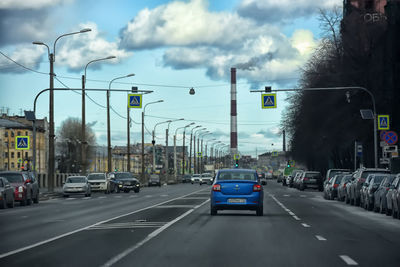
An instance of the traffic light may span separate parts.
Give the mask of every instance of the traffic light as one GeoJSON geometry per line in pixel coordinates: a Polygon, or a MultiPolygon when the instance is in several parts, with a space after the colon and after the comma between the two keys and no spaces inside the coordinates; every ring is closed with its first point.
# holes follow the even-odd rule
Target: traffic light
{"type": "Polygon", "coordinates": [[[287,162],[287,167],[290,168],[291,167],[291,163],[289,159],[287,162]]]}
{"type": "Polygon", "coordinates": [[[235,168],[238,168],[239,166],[239,161],[237,158],[235,161],[235,168]]]}

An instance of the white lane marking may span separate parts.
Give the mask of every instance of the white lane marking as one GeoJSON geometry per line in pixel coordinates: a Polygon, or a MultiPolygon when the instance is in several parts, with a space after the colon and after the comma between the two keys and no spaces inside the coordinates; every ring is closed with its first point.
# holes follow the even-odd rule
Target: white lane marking
{"type": "Polygon", "coordinates": [[[88,200],[86,199],[91,199],[91,197],[85,197],[81,199],[88,200]]]}
{"type": "Polygon", "coordinates": [[[66,200],[75,200],[77,198],[66,198],[66,200]]]}
{"type": "Polygon", "coordinates": [[[304,227],[308,228],[311,227],[311,226],[305,223],[300,224],[304,227]]]}
{"type": "Polygon", "coordinates": [[[113,265],[140,247],[158,235],[172,225],[187,216],[191,213],[196,209],[198,208],[209,201],[209,199],[201,204],[196,206],[195,208],[189,210],[183,214],[168,223],[149,234],[145,239],[138,243],[134,246],[129,248],[116,256],[112,258],[103,265],[101,266],[104,267],[108,267],[113,265]]]}
{"type": "Polygon", "coordinates": [[[291,212],[287,212],[292,216],[296,216],[293,212],[289,211],[291,212]]]}
{"type": "Polygon", "coordinates": [[[196,206],[194,205],[163,205],[156,207],[157,208],[193,208],[196,206]]]}
{"type": "Polygon", "coordinates": [[[122,196],[118,195],[120,196],[114,196],[114,198],[122,198],[122,196]]]}
{"type": "Polygon", "coordinates": [[[107,197],[105,196],[102,196],[97,198],[101,199],[105,199],[107,197]]]}
{"type": "Polygon", "coordinates": [[[320,241],[326,241],[327,239],[322,236],[318,235],[314,236],[320,241]]]}
{"type": "Polygon", "coordinates": [[[199,190],[173,199],[167,200],[157,204],[134,211],[124,214],[108,219],[101,221],[85,227],[81,228],[50,238],[18,249],[1,254],[0,255],[0,259],[29,249],[54,241],[62,238],[85,230],[91,227],[99,225],[122,217],[127,216],[146,210],[156,207],[175,200],[183,198],[190,195],[195,194],[203,190],[199,190]]]}
{"type": "Polygon", "coordinates": [[[164,194],[159,196],[163,197],[168,197],[168,195],[164,194]]]}
{"type": "Polygon", "coordinates": [[[151,195],[145,195],[145,197],[149,198],[153,196],[151,195]]]}
{"type": "Polygon", "coordinates": [[[282,196],[286,197],[290,197],[290,195],[286,194],[282,196]]]}
{"type": "Polygon", "coordinates": [[[131,195],[131,196],[128,197],[130,198],[134,198],[139,197],[135,195],[131,195]]]}
{"type": "Polygon", "coordinates": [[[282,207],[283,211],[284,210],[296,220],[301,220],[297,215],[290,210],[283,204],[277,199],[274,196],[274,195],[269,194],[269,195],[278,205],[282,207]]]}
{"type": "Polygon", "coordinates": [[[302,220],[300,218],[296,216],[292,216],[294,219],[300,221],[298,220],[302,220]]]}
{"type": "Polygon", "coordinates": [[[348,256],[346,255],[339,255],[340,258],[348,265],[356,265],[354,266],[358,265],[358,263],[348,256]]]}
{"type": "Polygon", "coordinates": [[[307,195],[300,195],[300,197],[307,197],[307,195]]]}

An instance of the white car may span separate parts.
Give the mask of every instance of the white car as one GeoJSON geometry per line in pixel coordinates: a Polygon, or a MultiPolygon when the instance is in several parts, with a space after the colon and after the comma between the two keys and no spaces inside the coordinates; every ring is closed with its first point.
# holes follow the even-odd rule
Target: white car
{"type": "Polygon", "coordinates": [[[205,184],[212,184],[213,180],[213,178],[211,174],[209,173],[205,173],[201,174],[201,175],[199,183],[200,185],[205,184]]]}
{"type": "Polygon", "coordinates": [[[90,184],[85,176],[71,176],[66,179],[66,181],[63,186],[63,196],[65,197],[69,197],[69,195],[78,194],[84,194],[86,198],[87,197],[91,196],[91,188],[90,184]]]}
{"type": "Polygon", "coordinates": [[[191,178],[191,184],[196,183],[200,183],[200,181],[201,175],[199,174],[193,174],[191,178]]]}
{"type": "Polygon", "coordinates": [[[103,191],[107,194],[110,190],[109,191],[110,186],[109,185],[109,181],[105,173],[90,173],[92,174],[88,174],[87,178],[89,183],[90,183],[91,189],[93,191],[103,191]]]}

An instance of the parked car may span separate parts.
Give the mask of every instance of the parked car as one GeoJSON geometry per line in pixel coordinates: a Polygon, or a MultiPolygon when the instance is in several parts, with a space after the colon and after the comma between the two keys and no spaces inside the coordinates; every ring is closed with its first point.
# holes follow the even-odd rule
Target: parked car
{"type": "Polygon", "coordinates": [[[13,208],[14,206],[14,189],[10,184],[6,178],[2,177],[0,177],[0,207],[1,209],[5,209],[7,207],[13,208]]]}
{"type": "Polygon", "coordinates": [[[304,170],[296,169],[298,170],[294,170],[288,178],[286,182],[287,186],[292,187],[293,187],[294,182],[294,178],[297,177],[298,173],[304,172],[302,171],[304,170]]]}
{"type": "Polygon", "coordinates": [[[398,174],[390,186],[388,191],[386,195],[387,208],[386,215],[393,215],[393,199],[392,199],[397,189],[397,188],[400,184],[400,178],[398,174]]]}
{"type": "Polygon", "coordinates": [[[205,173],[201,174],[201,175],[199,183],[200,185],[205,184],[212,184],[213,180],[213,178],[211,174],[209,173],[205,173]]]}
{"type": "Polygon", "coordinates": [[[301,178],[304,172],[302,171],[299,172],[298,171],[293,179],[293,183],[292,187],[299,189],[300,181],[301,178]]]}
{"type": "Polygon", "coordinates": [[[366,198],[366,192],[368,189],[369,184],[372,179],[374,176],[374,174],[369,174],[371,175],[368,175],[361,187],[360,192],[360,206],[365,208],[365,204],[364,201],[366,198]]]}
{"type": "Polygon", "coordinates": [[[382,213],[387,213],[387,206],[386,195],[388,192],[393,181],[396,177],[397,176],[392,174],[385,177],[376,191],[375,190],[374,197],[374,211],[382,213]]]}
{"type": "Polygon", "coordinates": [[[327,187],[327,199],[334,200],[338,195],[338,188],[344,175],[345,174],[339,173],[337,174],[331,178],[331,180],[329,184],[331,186],[327,187]]]}
{"type": "Polygon", "coordinates": [[[264,172],[260,172],[259,174],[258,172],[258,177],[260,182],[261,182],[262,185],[266,185],[267,184],[267,180],[266,176],[264,172]]]}
{"type": "Polygon", "coordinates": [[[342,201],[346,200],[345,199],[346,193],[346,188],[349,182],[351,182],[351,179],[352,175],[350,174],[344,174],[339,185],[337,189],[338,189],[337,200],[342,201]]]}
{"type": "Polygon", "coordinates": [[[198,183],[200,182],[200,179],[201,175],[199,174],[193,174],[191,178],[191,184],[198,183]]]}
{"type": "Polygon", "coordinates": [[[361,188],[369,174],[378,173],[390,173],[390,171],[386,169],[372,168],[361,168],[357,170],[356,171],[353,175],[354,180],[352,182],[350,188],[350,204],[358,206],[360,205],[361,194],[360,193],[361,188]]]}
{"type": "Polygon", "coordinates": [[[329,191],[331,190],[330,187],[332,186],[333,178],[333,177],[329,178],[324,184],[323,192],[323,196],[325,199],[329,199],[329,191]]]}
{"type": "Polygon", "coordinates": [[[324,185],[328,180],[329,182],[329,179],[333,177],[339,173],[346,173],[346,174],[350,173],[350,170],[348,169],[329,169],[326,174],[324,181],[324,185]]]}
{"type": "Polygon", "coordinates": [[[323,178],[320,172],[316,171],[306,171],[302,172],[300,177],[299,180],[299,189],[302,191],[309,188],[317,189],[320,191],[324,190],[323,189],[322,187],[323,185],[323,178]]]}
{"type": "Polygon", "coordinates": [[[107,177],[106,173],[91,173],[87,175],[88,183],[89,181],[91,187],[91,191],[102,191],[106,193],[106,194],[110,192],[110,188],[109,181],[107,178],[107,177]]]}
{"type": "Polygon", "coordinates": [[[9,171],[0,172],[0,177],[6,178],[10,184],[14,189],[14,200],[20,202],[21,206],[29,205],[33,202],[38,204],[39,200],[39,188],[38,183],[34,175],[31,175],[27,172],[9,171]]]}
{"type": "Polygon", "coordinates": [[[159,175],[157,174],[151,174],[149,179],[148,184],[149,187],[154,185],[155,186],[159,186],[160,188],[161,184],[161,180],[159,175]]]}
{"type": "MultiPolygon", "coordinates": [[[[400,194],[400,174],[397,174],[396,179],[397,179],[397,183],[394,186],[392,192],[390,192],[392,195],[391,197],[392,201],[392,205],[391,203],[392,209],[392,214],[393,218],[397,218],[400,219],[400,198],[399,200],[400,194]]],[[[389,192],[387,193],[389,194],[389,192]]]]}
{"type": "Polygon", "coordinates": [[[71,195],[80,195],[78,194],[85,195],[86,198],[87,197],[91,196],[91,188],[90,184],[85,176],[68,176],[63,186],[63,195],[64,197],[68,197],[71,195]]]}
{"type": "Polygon", "coordinates": [[[247,210],[255,210],[257,216],[263,216],[263,198],[264,200],[263,188],[261,184],[259,184],[257,174],[255,170],[245,169],[225,169],[218,172],[212,187],[211,193],[210,210],[211,215],[216,215],[218,211],[227,209],[232,210],[244,209],[247,210]]]}
{"type": "Polygon", "coordinates": [[[128,172],[114,172],[109,174],[110,179],[111,191],[117,193],[121,191],[123,191],[127,193],[131,190],[133,190],[137,194],[140,190],[140,183],[139,181],[132,173],[128,172]]]}
{"type": "Polygon", "coordinates": [[[186,174],[182,176],[182,183],[187,183],[191,182],[191,175],[190,174],[186,174]]]}
{"type": "MultiPolygon", "coordinates": [[[[369,211],[373,209],[375,200],[374,202],[374,194],[375,192],[378,188],[382,181],[385,177],[385,175],[373,174],[371,179],[368,183],[366,183],[367,188],[364,194],[365,196],[364,195],[365,198],[363,202],[364,206],[365,209],[369,210],[369,211]]],[[[389,176],[389,175],[390,174],[386,175],[389,176]]]]}

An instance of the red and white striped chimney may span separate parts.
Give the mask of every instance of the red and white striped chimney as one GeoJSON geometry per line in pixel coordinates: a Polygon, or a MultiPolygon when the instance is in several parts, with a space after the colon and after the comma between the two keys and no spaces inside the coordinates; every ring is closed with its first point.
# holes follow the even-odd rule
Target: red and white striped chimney
{"type": "Polygon", "coordinates": [[[236,86],[236,68],[231,68],[231,130],[230,145],[231,155],[233,160],[233,155],[238,154],[238,147],[237,149],[238,144],[237,125],[237,101],[236,97],[237,93],[236,86]]]}

